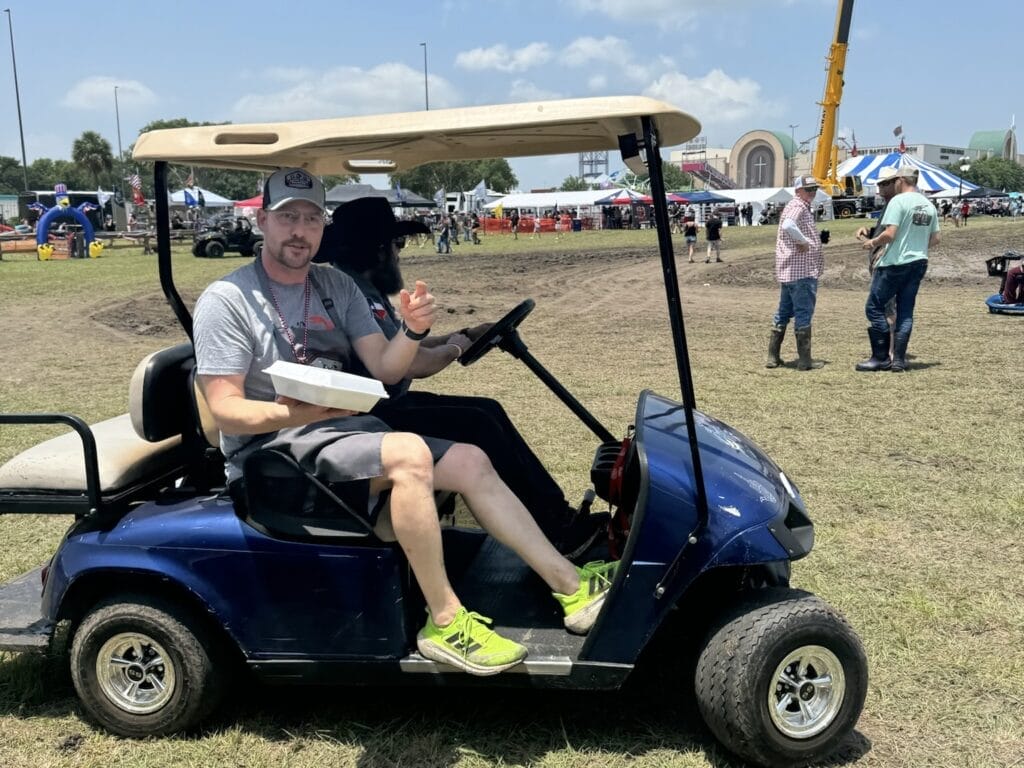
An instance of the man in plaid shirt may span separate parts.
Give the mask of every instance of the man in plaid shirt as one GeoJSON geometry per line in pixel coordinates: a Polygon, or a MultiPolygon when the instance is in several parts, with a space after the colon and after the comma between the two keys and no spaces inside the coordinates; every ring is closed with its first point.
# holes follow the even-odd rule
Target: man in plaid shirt
{"type": "Polygon", "coordinates": [[[823,363],[811,359],[811,323],[816,301],[818,278],[822,275],[824,265],[821,238],[816,228],[812,205],[819,183],[812,177],[797,177],[795,185],[796,196],[785,207],[781,213],[776,245],[775,275],[780,284],[780,299],[771,330],[766,367],[775,368],[784,364],[779,354],[789,319],[795,319],[794,325],[798,354],[797,370],[821,369],[823,363]]]}

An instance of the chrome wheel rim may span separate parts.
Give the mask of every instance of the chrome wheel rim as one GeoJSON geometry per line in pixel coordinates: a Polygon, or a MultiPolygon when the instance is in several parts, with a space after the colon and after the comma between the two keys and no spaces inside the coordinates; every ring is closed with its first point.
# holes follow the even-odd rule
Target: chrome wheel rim
{"type": "Polygon", "coordinates": [[[812,645],[798,648],[786,656],[777,666],[771,679],[767,699],[768,710],[772,722],[781,733],[790,738],[803,740],[818,735],[834,721],[842,705],[846,686],[844,669],[837,656],[825,647],[812,645]]]}
{"type": "Polygon", "coordinates": [[[101,691],[117,707],[132,714],[143,715],[153,713],[167,704],[174,692],[176,679],[175,669],[164,648],[152,638],[139,633],[120,633],[110,638],[101,648],[96,659],[96,674],[101,691]]]}

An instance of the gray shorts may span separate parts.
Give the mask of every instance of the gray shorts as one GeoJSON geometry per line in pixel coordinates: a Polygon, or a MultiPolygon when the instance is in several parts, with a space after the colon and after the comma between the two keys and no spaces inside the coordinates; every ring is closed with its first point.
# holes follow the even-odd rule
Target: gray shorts
{"type": "MultiPolygon", "coordinates": [[[[338,494],[357,512],[365,511],[367,522],[374,526],[389,493],[369,494],[370,479],[384,475],[380,450],[384,435],[392,430],[382,421],[372,416],[361,414],[278,431],[260,447],[280,449],[291,455],[302,468],[326,483],[331,483],[338,494]]],[[[422,437],[430,450],[435,465],[452,445],[452,441],[429,437],[422,437]]]]}

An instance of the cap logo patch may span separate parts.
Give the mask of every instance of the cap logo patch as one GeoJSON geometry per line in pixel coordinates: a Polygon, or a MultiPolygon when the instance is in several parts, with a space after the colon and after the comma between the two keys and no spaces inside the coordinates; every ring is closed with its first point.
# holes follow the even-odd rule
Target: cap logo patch
{"type": "Polygon", "coordinates": [[[284,181],[286,187],[297,189],[313,189],[313,180],[308,174],[300,170],[296,170],[286,175],[284,181]]]}

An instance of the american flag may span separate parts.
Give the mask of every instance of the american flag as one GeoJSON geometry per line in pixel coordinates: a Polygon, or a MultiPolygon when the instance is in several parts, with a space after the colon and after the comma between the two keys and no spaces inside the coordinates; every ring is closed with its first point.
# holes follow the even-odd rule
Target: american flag
{"type": "Polygon", "coordinates": [[[141,178],[138,173],[134,173],[127,178],[133,191],[133,203],[140,206],[145,204],[145,199],[142,190],[142,185],[141,178]]]}

